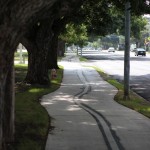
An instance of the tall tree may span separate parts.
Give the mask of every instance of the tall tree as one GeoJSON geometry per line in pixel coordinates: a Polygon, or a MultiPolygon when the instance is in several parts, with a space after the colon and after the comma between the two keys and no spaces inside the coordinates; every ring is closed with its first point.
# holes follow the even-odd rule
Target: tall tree
{"type": "Polygon", "coordinates": [[[146,19],[141,16],[138,17],[134,16],[132,17],[131,30],[131,34],[136,40],[136,47],[139,47],[140,45],[140,40],[142,37],[142,30],[143,32],[146,28],[147,23],[148,23],[146,19]]]}
{"type": "Polygon", "coordinates": [[[47,66],[47,60],[46,56],[47,56],[50,45],[50,43],[52,36],[51,26],[53,21],[49,20],[50,21],[44,21],[39,23],[41,24],[34,25],[34,27],[22,39],[21,43],[25,46],[28,52],[28,71],[25,80],[25,82],[32,84],[50,85],[47,66]],[[46,27],[49,26],[49,28],[46,27]],[[34,31],[33,29],[34,28],[34,31]]]}
{"type": "Polygon", "coordinates": [[[0,4],[1,9],[0,12],[0,150],[4,149],[6,148],[1,146],[4,145],[9,141],[13,141],[13,133],[12,129],[14,129],[14,117],[13,119],[14,113],[13,101],[14,93],[13,85],[14,79],[12,74],[13,66],[13,61],[14,53],[16,49],[20,39],[23,35],[25,31],[27,25],[30,24],[31,20],[30,20],[32,16],[33,16],[44,8],[51,8],[53,5],[57,0],[46,0],[41,2],[41,0],[27,0],[25,3],[23,0],[17,1],[13,1],[9,0],[5,1],[2,0],[0,4]],[[10,82],[8,82],[8,79],[10,79],[10,82]]]}
{"type": "MultiPolygon", "coordinates": [[[[13,0],[1,0],[0,7],[1,8],[0,13],[0,150],[2,149],[2,143],[6,143],[8,138],[5,137],[9,135],[10,134],[5,134],[4,126],[7,126],[8,132],[11,125],[13,126],[12,122],[8,120],[4,122],[5,116],[5,112],[7,115],[7,113],[11,115],[10,113],[12,109],[12,107],[6,108],[7,104],[8,101],[12,102],[12,101],[11,97],[13,97],[14,93],[13,86],[12,87],[13,80],[14,78],[10,78],[12,79],[12,81],[7,84],[7,80],[9,77],[9,71],[10,73],[12,69],[13,59],[14,53],[22,37],[27,30],[29,26],[33,25],[32,22],[33,16],[37,16],[36,17],[38,23],[38,16],[42,17],[43,11],[45,15],[47,11],[51,11],[51,8],[55,6],[53,5],[57,2],[63,2],[68,3],[71,1],[67,0],[25,0],[27,1],[22,0],[16,1],[18,0],[11,1],[13,0]],[[11,122],[12,124],[8,126],[6,122],[11,122]],[[6,96],[8,92],[10,96],[6,96]],[[10,110],[6,112],[5,110],[10,110]],[[10,90],[9,93],[7,90],[10,90]]],[[[147,0],[133,0],[131,6],[138,12],[144,12],[149,13],[149,5],[147,4],[147,0]]],[[[125,0],[109,0],[105,1],[108,2],[106,6],[111,6],[109,5],[113,2],[117,5],[121,5],[123,4],[125,0]]],[[[92,2],[89,0],[72,0],[71,3],[72,4],[70,7],[74,8],[74,7],[78,6],[73,4],[78,4],[84,2],[92,2]]],[[[63,7],[64,12],[66,12],[67,7],[63,7]]],[[[88,21],[92,23],[91,26],[96,21],[92,20],[94,21],[88,21]]],[[[97,29],[95,28],[91,28],[89,25],[89,29],[97,29]]],[[[12,136],[8,136],[11,138],[8,140],[12,140],[12,136]]],[[[98,0],[94,0],[93,2],[98,2],[98,0]]],[[[99,1],[102,2],[106,2],[103,0],[99,1]]],[[[103,24],[104,21],[105,23],[105,21],[101,19],[103,24]]],[[[56,10],[56,14],[58,12],[57,8],[56,10]]],[[[71,10],[69,14],[72,13],[71,10]]],[[[103,4],[102,7],[100,8],[103,8],[103,4]]],[[[63,14],[62,17],[64,16],[63,14]]],[[[94,19],[96,18],[95,16],[94,19]]]]}
{"type": "Polygon", "coordinates": [[[70,45],[73,44],[77,45],[81,47],[83,47],[83,46],[87,40],[88,39],[87,35],[87,31],[86,26],[82,24],[80,25],[76,25],[72,23],[68,24],[66,26],[66,31],[61,34],[60,37],[62,39],[67,43],[70,45]]]}
{"type": "Polygon", "coordinates": [[[37,24],[36,24],[30,28],[29,29],[29,30],[24,37],[21,42],[27,49],[29,53],[28,66],[28,70],[27,75],[25,79],[25,82],[32,84],[41,84],[48,85],[50,84],[48,76],[48,69],[56,68],[57,69],[58,68],[57,61],[57,53],[58,37],[66,22],[66,16],[69,16],[71,12],[75,10],[78,5],[78,3],[73,0],[71,1],[59,1],[56,6],[52,8],[50,14],[45,14],[40,18],[38,19],[39,25],[38,27],[37,24]]]}
{"type": "Polygon", "coordinates": [[[51,42],[51,44],[49,48],[47,59],[48,69],[54,69],[52,68],[56,69],[59,69],[57,62],[57,56],[59,52],[58,49],[59,36],[62,31],[63,30],[64,30],[67,20],[65,17],[64,18],[56,19],[54,22],[52,27],[53,35],[51,42]]]}
{"type": "Polygon", "coordinates": [[[91,0],[85,0],[82,5],[81,9],[79,9],[76,20],[78,20],[85,24],[87,28],[88,34],[105,35],[107,34],[111,27],[111,23],[110,8],[112,6],[110,6],[108,1],[104,0],[98,1],[100,0],[89,1],[91,0]]]}

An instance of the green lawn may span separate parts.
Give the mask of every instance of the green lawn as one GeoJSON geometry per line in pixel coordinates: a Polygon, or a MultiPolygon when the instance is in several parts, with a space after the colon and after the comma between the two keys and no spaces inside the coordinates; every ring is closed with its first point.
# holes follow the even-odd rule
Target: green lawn
{"type": "Polygon", "coordinates": [[[20,53],[19,52],[15,52],[14,62],[15,61],[19,61],[17,62],[23,61],[20,63],[26,63],[24,62],[28,60],[28,53],[26,52],[22,52],[22,60],[20,60],[21,58],[20,57],[20,53]]]}
{"type": "Polygon", "coordinates": [[[15,143],[11,146],[10,150],[44,150],[45,144],[47,138],[48,130],[50,127],[50,123],[51,119],[48,115],[47,111],[40,105],[40,101],[39,100],[42,96],[46,94],[54,91],[60,87],[60,84],[62,80],[63,70],[62,66],[58,71],[58,75],[56,79],[52,81],[51,87],[42,87],[32,86],[21,83],[25,76],[27,71],[27,66],[25,65],[16,65],[15,68],[16,84],[15,89],[16,87],[15,102],[15,128],[16,126],[15,143]]]}

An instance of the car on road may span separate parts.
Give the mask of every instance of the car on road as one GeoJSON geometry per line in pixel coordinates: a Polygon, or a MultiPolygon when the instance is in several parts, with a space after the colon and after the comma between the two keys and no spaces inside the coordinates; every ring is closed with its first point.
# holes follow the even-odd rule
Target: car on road
{"type": "Polygon", "coordinates": [[[108,50],[108,52],[115,52],[115,48],[113,47],[109,47],[108,50]]]}
{"type": "Polygon", "coordinates": [[[135,56],[142,55],[142,56],[146,56],[146,50],[143,48],[136,48],[135,51],[135,56]]]}

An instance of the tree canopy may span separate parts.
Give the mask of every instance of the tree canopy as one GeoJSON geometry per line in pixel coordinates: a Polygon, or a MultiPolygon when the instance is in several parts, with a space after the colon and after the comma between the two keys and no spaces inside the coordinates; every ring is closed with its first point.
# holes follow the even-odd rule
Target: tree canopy
{"type": "Polygon", "coordinates": [[[87,40],[88,39],[87,34],[87,30],[85,25],[84,24],[78,25],[76,25],[71,23],[66,25],[66,29],[64,33],[60,35],[60,38],[64,40],[65,42],[69,44],[73,44],[77,45],[81,47],[83,47],[83,46],[87,40]]]}
{"type": "MultiPolygon", "coordinates": [[[[14,57],[14,53],[19,43],[24,38],[27,33],[31,33],[28,37],[33,38],[32,41],[28,40],[28,45],[30,41],[31,45],[27,48],[34,48],[35,55],[39,53],[37,61],[32,61],[34,65],[41,64],[40,58],[42,58],[43,62],[47,62],[48,54],[48,47],[56,47],[53,41],[58,38],[60,32],[61,26],[60,24],[63,18],[67,19],[66,24],[70,22],[85,24],[87,28],[88,33],[100,33],[104,35],[110,31],[112,21],[110,15],[110,9],[114,5],[120,10],[124,11],[124,5],[127,0],[61,0],[5,0],[1,0],[0,5],[1,10],[0,11],[0,150],[5,149],[2,145],[4,145],[9,141],[13,141],[14,137],[14,106],[14,88],[13,61],[14,57]],[[35,31],[28,32],[32,30],[35,31]]],[[[149,4],[149,0],[131,0],[131,12],[137,14],[150,13],[149,4]]],[[[56,53],[55,48],[50,52],[51,59],[54,55],[56,61],[56,53]]],[[[44,74],[40,73],[45,77],[45,73],[48,73],[48,67],[44,67],[45,71],[46,70],[44,74]]],[[[29,49],[31,56],[33,51],[29,49]]],[[[85,30],[84,25],[83,27],[79,29],[85,30]]],[[[86,37],[85,34],[80,37],[86,37]]],[[[47,65],[47,63],[44,64],[47,65]]]]}

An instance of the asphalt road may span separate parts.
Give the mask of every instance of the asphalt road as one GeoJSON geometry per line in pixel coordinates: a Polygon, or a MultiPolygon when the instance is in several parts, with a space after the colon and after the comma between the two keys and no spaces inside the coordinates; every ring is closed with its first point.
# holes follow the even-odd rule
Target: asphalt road
{"type": "MultiPolygon", "coordinates": [[[[134,56],[134,54],[132,51],[130,54],[130,85],[131,89],[144,98],[150,101],[150,60],[150,56],[148,53],[146,57],[144,56],[134,56]]],[[[105,72],[121,82],[123,82],[124,76],[124,52],[122,51],[116,51],[115,53],[104,51],[83,51],[83,53],[82,55],[95,65],[99,67],[105,72]]]]}

